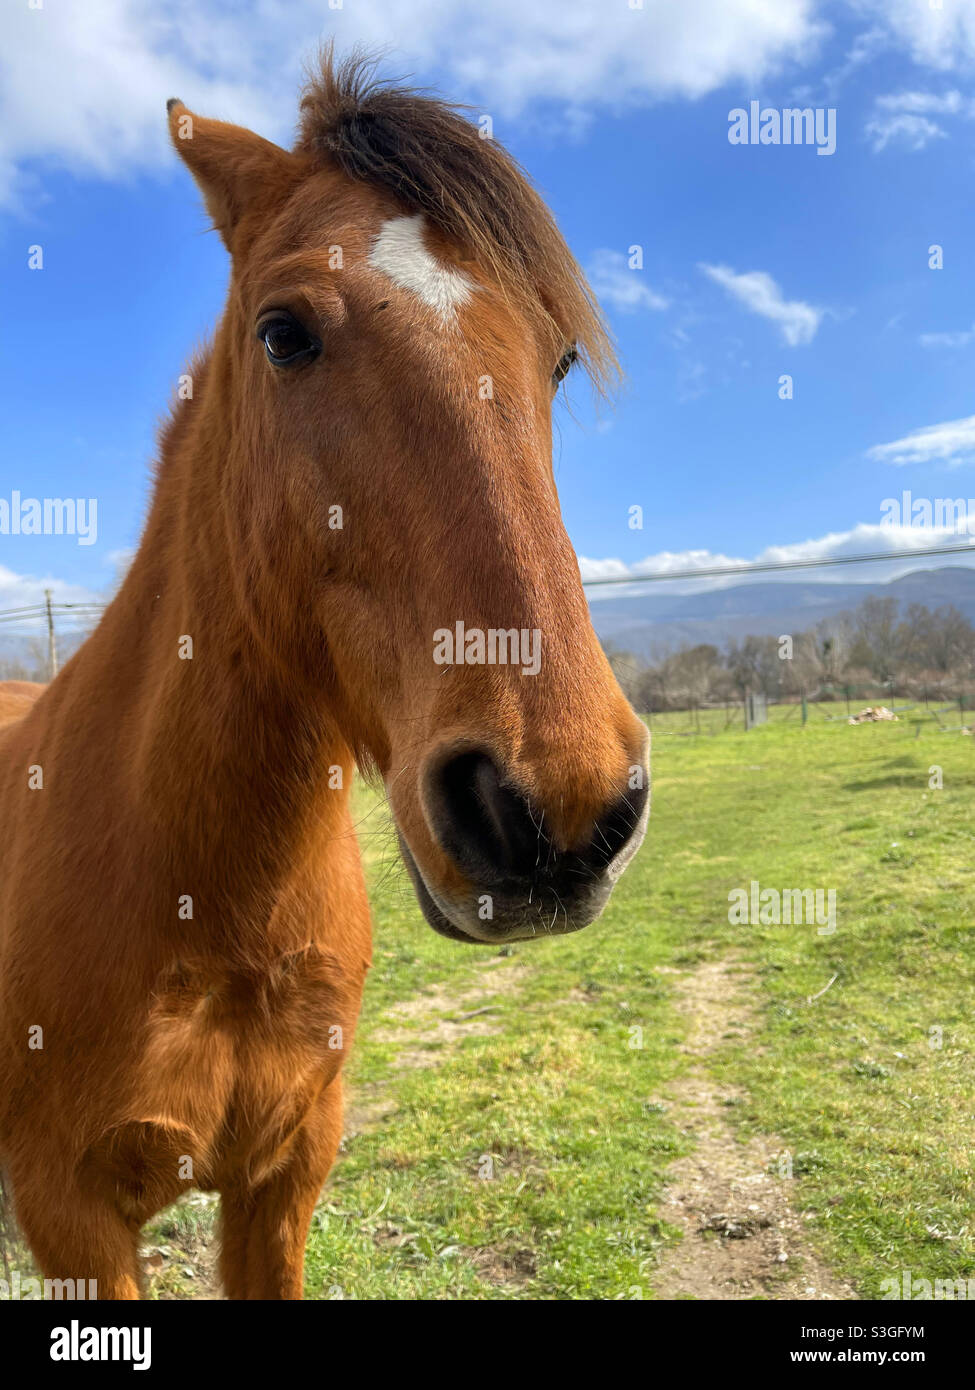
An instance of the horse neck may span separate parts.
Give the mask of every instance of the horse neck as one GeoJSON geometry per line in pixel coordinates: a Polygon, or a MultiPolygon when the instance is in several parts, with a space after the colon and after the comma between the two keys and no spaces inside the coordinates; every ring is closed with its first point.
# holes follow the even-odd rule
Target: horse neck
{"type": "Polygon", "coordinates": [[[126,792],[148,830],[164,844],[174,881],[203,882],[224,913],[264,923],[292,874],[313,855],[320,859],[348,820],[347,799],[354,763],[328,705],[327,678],[315,685],[300,650],[322,650],[321,638],[303,632],[300,603],[274,621],[281,594],[262,590],[258,559],[247,554],[248,517],[235,514],[237,489],[227,486],[227,422],[205,389],[183,403],[163,437],[161,461],[152,509],[136,559],[97,631],[81,650],[73,683],[90,708],[104,702],[126,792]]]}

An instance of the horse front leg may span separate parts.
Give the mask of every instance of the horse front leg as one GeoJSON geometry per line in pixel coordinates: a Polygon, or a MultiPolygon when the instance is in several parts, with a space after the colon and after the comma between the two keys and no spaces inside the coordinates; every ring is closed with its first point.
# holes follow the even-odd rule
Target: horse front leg
{"type": "Polygon", "coordinates": [[[112,1203],[91,1195],[71,1182],[47,1185],[28,1177],[18,1185],[15,1176],[13,1185],[16,1220],[45,1278],[54,1282],[54,1298],[83,1298],[103,1300],[139,1300],[138,1253],[139,1224],[123,1215],[112,1203]]]}
{"type": "Polygon", "coordinates": [[[301,1300],[303,1295],[305,1245],[313,1211],[340,1142],[342,1130],[341,1082],[337,1076],[323,1092],[312,1115],[303,1123],[284,1166],[255,1188],[236,1181],[221,1185],[221,1277],[228,1300],[301,1300]]]}

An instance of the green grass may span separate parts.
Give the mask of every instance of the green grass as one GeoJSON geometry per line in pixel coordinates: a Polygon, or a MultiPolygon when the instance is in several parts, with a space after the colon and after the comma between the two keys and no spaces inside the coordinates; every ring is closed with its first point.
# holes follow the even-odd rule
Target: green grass
{"type": "Polygon", "coordinates": [[[371,882],[376,946],[363,1017],[346,1080],[349,1102],[375,1108],[373,1122],[346,1143],[319,1208],[306,1253],[309,1298],[652,1298],[655,1260],[676,1236],[656,1216],[669,1165],[688,1143],[667,1115],[666,1086],[687,1065],[679,1049],[685,1022],[675,1008],[671,970],[729,954],[752,966],[756,1023],[746,1041],[730,1037],[712,1064],[716,1078],[741,1086],[746,1098],[727,1112],[740,1130],[775,1133],[793,1155],[795,1201],[815,1245],[864,1298],[906,1267],[918,1278],[975,1278],[969,1149],[973,1120],[971,923],[975,914],[972,739],[908,722],[855,727],[774,712],[771,724],[746,734],[736,727],[685,738],[687,715],[654,717],[654,807],[648,839],[600,921],[576,936],[516,945],[500,962],[492,951],[445,942],[424,925],[396,858],[381,805],[361,790],[358,813],[371,882]],[[839,929],[824,937],[812,926],[730,926],[727,894],[754,879],[765,888],[835,888],[839,929]],[[498,1030],[486,1035],[434,1037],[429,1020],[483,1007],[495,1010],[470,1021],[498,1030]],[[427,1018],[403,1018],[389,1011],[434,989],[427,1018]],[[928,790],[930,765],[943,767],[943,790],[928,790]]]}

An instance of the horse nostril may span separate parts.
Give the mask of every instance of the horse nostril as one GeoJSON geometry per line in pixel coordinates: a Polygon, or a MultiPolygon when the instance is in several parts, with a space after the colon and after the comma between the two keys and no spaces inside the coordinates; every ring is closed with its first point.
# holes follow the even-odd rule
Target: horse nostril
{"type": "Polygon", "coordinates": [[[648,797],[648,789],[643,778],[644,786],[628,790],[595,827],[593,837],[586,857],[591,867],[602,869],[609,865],[629,842],[638,828],[648,797]]]}
{"type": "Polygon", "coordinates": [[[522,893],[533,882],[540,888],[558,883],[560,896],[571,898],[588,882],[598,881],[636,835],[649,796],[647,786],[625,791],[595,823],[587,845],[558,850],[545,829],[542,813],[534,813],[524,794],[504,781],[498,765],[488,752],[470,749],[431,766],[426,781],[426,803],[431,827],[441,846],[459,868],[479,886],[522,893]]]}
{"type": "Polygon", "coordinates": [[[515,878],[523,881],[534,871],[540,854],[541,832],[523,795],[503,784],[495,761],[485,752],[474,751],[460,754],[441,765],[428,784],[434,827],[443,848],[461,868],[479,883],[515,878]]]}

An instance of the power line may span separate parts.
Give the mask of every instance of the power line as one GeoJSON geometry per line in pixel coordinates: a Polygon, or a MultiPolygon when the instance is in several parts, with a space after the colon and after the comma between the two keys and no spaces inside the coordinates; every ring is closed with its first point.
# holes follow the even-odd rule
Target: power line
{"type": "MultiPolygon", "coordinates": [[[[14,611],[0,613],[0,623],[18,623],[23,622],[30,623],[45,619],[47,612],[46,607],[41,607],[32,613],[21,613],[14,611]]],[[[66,620],[75,619],[89,619],[97,616],[104,611],[102,607],[78,608],[69,613],[63,613],[56,605],[52,605],[52,611],[66,620]]]]}
{"type": "MultiPolygon", "coordinates": [[[[660,572],[582,580],[583,587],[661,582],[703,578],[744,576],[755,573],[778,572],[807,568],[816,568],[850,564],[869,563],[963,553],[975,555],[975,538],[967,544],[875,553],[871,554],[800,560],[760,562],[741,565],[709,567],[704,569],[660,572]]],[[[62,602],[51,602],[51,609],[69,616],[90,617],[103,611],[106,605],[93,601],[62,602]]],[[[43,618],[48,610],[45,603],[0,611],[0,622],[22,619],[43,618]]]]}
{"type": "Polygon", "coordinates": [[[23,608],[15,609],[2,610],[3,615],[14,614],[40,612],[45,612],[45,604],[34,604],[23,608]]]}
{"type": "Polygon", "coordinates": [[[771,572],[849,564],[865,563],[960,553],[966,553],[975,556],[975,542],[964,545],[945,546],[861,555],[803,560],[752,563],[747,565],[714,567],[704,569],[653,573],[583,580],[583,587],[683,580],[709,577],[740,576],[763,572],[771,572]]]}
{"type": "Polygon", "coordinates": [[[45,589],[46,616],[48,632],[48,656],[50,677],[53,681],[58,671],[58,661],[55,630],[52,605],[52,593],[51,589],[45,589]]]}
{"type": "Polygon", "coordinates": [[[54,602],[51,589],[44,589],[44,603],[23,606],[0,611],[0,625],[14,625],[13,631],[3,634],[8,637],[37,637],[37,624],[46,623],[48,646],[47,662],[48,678],[53,680],[58,673],[59,661],[55,615],[60,621],[60,630],[68,635],[84,634],[86,628],[93,624],[105,610],[106,604],[93,600],[66,601],[54,602]],[[16,625],[27,623],[28,632],[16,625]],[[34,633],[29,630],[30,625],[35,625],[34,633]]]}
{"type": "MultiPolygon", "coordinates": [[[[69,616],[74,613],[104,612],[106,605],[95,601],[80,601],[75,603],[64,603],[52,602],[50,606],[53,612],[64,612],[69,616]]],[[[28,620],[33,617],[46,615],[48,608],[46,602],[21,608],[0,610],[0,620],[7,619],[24,618],[28,620]]]]}

